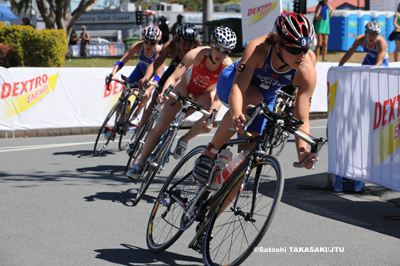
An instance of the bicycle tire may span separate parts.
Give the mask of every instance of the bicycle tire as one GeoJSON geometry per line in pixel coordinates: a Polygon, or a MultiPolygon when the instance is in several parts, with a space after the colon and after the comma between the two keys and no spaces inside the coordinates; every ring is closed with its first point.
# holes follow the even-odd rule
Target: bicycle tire
{"type": "Polygon", "coordinates": [[[184,231],[180,226],[182,215],[185,209],[175,200],[170,196],[174,193],[173,195],[178,195],[182,202],[189,202],[194,196],[199,186],[191,174],[197,159],[203,152],[205,150],[205,146],[198,146],[186,154],[179,162],[167,179],[162,188],[152,209],[149,220],[146,235],[146,240],[149,250],[154,253],[158,253],[163,251],[170,247],[182,234],[184,231]]]}
{"type": "Polygon", "coordinates": [[[94,152],[94,156],[98,156],[102,153],[103,153],[107,146],[109,142],[113,137],[115,134],[116,126],[114,125],[110,138],[106,139],[104,135],[105,132],[107,127],[107,124],[112,117],[113,117],[116,112],[116,110],[120,107],[121,103],[119,100],[112,108],[106,117],[100,129],[95,142],[94,149],[93,154],[94,152]]]}
{"type": "Polygon", "coordinates": [[[203,257],[205,265],[240,265],[250,255],[266,233],[272,221],[281,198],[284,184],[283,177],[282,168],[279,161],[274,156],[265,156],[262,161],[255,164],[252,168],[249,178],[238,195],[236,185],[241,180],[247,169],[237,173],[232,177],[236,180],[227,188],[213,214],[208,227],[205,239],[205,244],[203,248],[203,257]],[[254,215],[250,217],[255,221],[249,220],[249,215],[245,220],[246,215],[240,215],[238,211],[233,211],[231,208],[237,200],[237,205],[243,213],[250,213],[252,208],[254,215]],[[236,194],[235,200],[230,200],[228,196],[231,192],[236,194]],[[229,202],[229,206],[222,211],[221,207],[225,202],[229,202]]]}
{"type": "Polygon", "coordinates": [[[146,122],[142,129],[136,134],[140,134],[135,138],[135,143],[133,144],[132,151],[129,155],[129,158],[125,169],[125,173],[133,166],[131,165],[135,160],[141,153],[143,149],[144,144],[149,133],[155,125],[158,120],[158,118],[160,114],[157,115],[153,116],[148,120],[146,122]]]}
{"type": "MultiPolygon", "coordinates": [[[[119,142],[118,146],[121,151],[125,150],[127,146],[129,146],[132,141],[137,133],[136,131],[137,127],[138,126],[134,126],[130,125],[130,119],[133,113],[137,108],[139,104],[139,101],[135,99],[135,100],[132,107],[131,108],[129,113],[127,117],[126,115],[123,124],[122,122],[123,125],[121,129],[119,142]]],[[[130,102],[126,102],[126,108],[130,102]]]]}
{"type": "Polygon", "coordinates": [[[168,132],[162,139],[156,148],[155,151],[156,152],[153,158],[152,162],[155,163],[155,166],[151,165],[149,165],[146,172],[142,182],[136,194],[135,202],[136,206],[145,194],[152,181],[159,170],[161,166],[162,162],[166,157],[171,145],[172,145],[171,141],[173,141],[172,137],[177,129],[173,129],[175,130],[169,130],[168,132]]]}

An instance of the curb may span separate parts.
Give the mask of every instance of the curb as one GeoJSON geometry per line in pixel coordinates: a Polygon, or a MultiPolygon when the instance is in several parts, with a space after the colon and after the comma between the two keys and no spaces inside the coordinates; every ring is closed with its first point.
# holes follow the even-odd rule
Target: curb
{"type": "MultiPolygon", "coordinates": [[[[61,136],[79,135],[98,134],[99,127],[81,127],[79,128],[61,128],[45,129],[27,130],[5,131],[0,131],[0,138],[15,138],[38,137],[61,136]]],[[[327,113],[323,112],[324,113],[310,113],[310,120],[327,119],[327,113]]],[[[191,127],[195,123],[190,121],[185,121],[181,127],[182,129],[186,129],[191,127]]],[[[218,127],[220,121],[213,123],[213,127],[218,127]]]]}

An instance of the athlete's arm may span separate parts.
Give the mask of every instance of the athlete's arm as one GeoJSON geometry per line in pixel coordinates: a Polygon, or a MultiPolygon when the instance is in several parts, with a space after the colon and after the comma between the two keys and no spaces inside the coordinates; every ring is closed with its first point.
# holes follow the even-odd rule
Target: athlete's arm
{"type": "MultiPolygon", "coordinates": [[[[132,58],[134,54],[139,54],[143,46],[143,41],[141,40],[131,45],[131,47],[125,53],[121,58],[119,61],[120,61],[124,64],[125,64],[132,58]]],[[[114,65],[114,67],[111,74],[114,75],[120,70],[120,69],[119,65],[114,65]]]]}
{"type": "MultiPolygon", "coordinates": [[[[153,75],[161,77],[165,65],[165,61],[166,59],[169,55],[170,48],[169,43],[171,42],[168,42],[164,45],[163,45],[159,52],[157,54],[154,61],[147,67],[145,74],[141,80],[139,82],[139,88],[142,88],[144,80],[146,79],[150,79],[153,75]]],[[[157,81],[153,80],[154,83],[158,83],[157,81]]]]}
{"type": "MultiPolygon", "coordinates": [[[[305,59],[303,64],[297,71],[292,83],[294,85],[299,87],[297,95],[296,104],[294,108],[294,117],[300,120],[304,121],[304,123],[301,127],[301,130],[305,131],[306,133],[310,133],[309,112],[313,93],[315,89],[317,80],[317,76],[315,68],[313,62],[316,60],[314,52],[310,51],[305,59]]],[[[302,161],[311,154],[308,148],[308,144],[304,141],[296,137],[296,147],[299,161],[302,161]]],[[[312,167],[312,163],[313,159],[308,161],[303,163],[303,164],[306,169],[310,169],[312,167]]]]}
{"type": "Polygon", "coordinates": [[[365,34],[362,34],[358,36],[357,37],[353,44],[350,48],[345,54],[342,58],[339,63],[339,66],[343,66],[351,57],[354,53],[358,47],[358,46],[362,46],[365,39],[365,34]]]}
{"type": "Polygon", "coordinates": [[[243,127],[246,120],[245,116],[243,113],[243,96],[249,85],[253,74],[256,67],[258,66],[260,59],[265,59],[265,51],[267,45],[265,41],[266,36],[262,36],[251,41],[245,50],[237,68],[232,86],[231,92],[229,96],[229,101],[230,111],[232,119],[232,125],[237,132],[243,133],[243,127]]]}
{"type": "Polygon", "coordinates": [[[387,49],[388,45],[386,41],[385,41],[383,37],[382,37],[378,39],[377,50],[378,54],[377,55],[376,66],[381,66],[383,62],[385,54],[386,54],[387,49]]]}

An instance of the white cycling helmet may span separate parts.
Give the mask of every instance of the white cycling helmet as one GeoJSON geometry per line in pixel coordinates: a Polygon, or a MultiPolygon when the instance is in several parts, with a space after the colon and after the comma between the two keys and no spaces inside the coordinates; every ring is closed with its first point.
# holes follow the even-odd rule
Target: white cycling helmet
{"type": "Polygon", "coordinates": [[[376,33],[380,33],[381,32],[381,28],[378,22],[376,21],[371,21],[367,23],[365,27],[366,31],[368,31],[376,33]]]}
{"type": "Polygon", "coordinates": [[[162,36],[162,32],[161,31],[158,27],[154,25],[151,25],[143,29],[142,33],[142,37],[148,40],[153,41],[158,41],[160,40],[162,36]]]}
{"type": "Polygon", "coordinates": [[[237,38],[235,32],[233,32],[230,28],[223,26],[217,26],[214,30],[211,36],[211,40],[216,44],[220,45],[220,46],[225,48],[231,50],[235,48],[237,42],[237,38]]]}

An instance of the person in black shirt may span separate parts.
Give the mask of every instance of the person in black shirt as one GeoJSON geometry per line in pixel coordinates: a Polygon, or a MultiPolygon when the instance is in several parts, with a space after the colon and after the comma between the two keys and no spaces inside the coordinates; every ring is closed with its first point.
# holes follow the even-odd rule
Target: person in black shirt
{"type": "Polygon", "coordinates": [[[165,16],[161,16],[159,19],[160,23],[159,28],[161,30],[162,34],[162,43],[166,44],[169,40],[169,29],[167,23],[166,25],[167,19],[165,16]]]}

